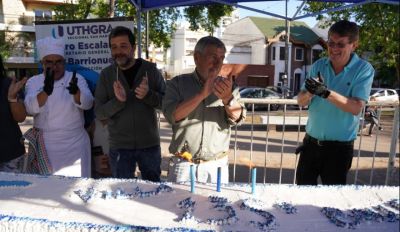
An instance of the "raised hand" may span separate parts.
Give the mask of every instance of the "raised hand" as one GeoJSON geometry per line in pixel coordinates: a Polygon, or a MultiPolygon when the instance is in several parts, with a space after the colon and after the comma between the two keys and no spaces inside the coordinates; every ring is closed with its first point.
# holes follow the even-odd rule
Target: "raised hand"
{"type": "Polygon", "coordinates": [[[143,99],[147,94],[149,90],[148,79],[147,74],[146,72],[146,76],[143,77],[142,80],[140,84],[135,90],[136,97],[139,99],[143,99]]]}
{"type": "Polygon", "coordinates": [[[126,92],[123,86],[119,80],[116,80],[113,84],[114,93],[116,97],[119,101],[124,102],[126,101],[126,92]]]}
{"type": "Polygon", "coordinates": [[[27,77],[25,77],[19,81],[16,81],[16,79],[17,78],[13,77],[10,85],[8,91],[8,99],[16,99],[17,97],[18,92],[21,90],[27,81],[27,77]]]}
{"type": "Polygon", "coordinates": [[[320,72],[318,72],[318,80],[311,78],[306,79],[305,83],[305,87],[309,93],[319,96],[323,98],[327,98],[330,94],[330,92],[327,87],[323,82],[323,80],[320,74],[320,72]]]}
{"type": "Polygon", "coordinates": [[[224,77],[217,77],[214,82],[214,85],[213,90],[214,94],[226,104],[232,97],[232,90],[233,80],[233,76],[230,76],[226,78],[224,77]]]}
{"type": "Polygon", "coordinates": [[[69,92],[69,94],[74,95],[78,92],[79,88],[77,84],[78,82],[78,78],[76,76],[76,70],[75,72],[74,70],[73,75],[68,87],[67,88],[69,92]]]}
{"type": "Polygon", "coordinates": [[[43,91],[49,96],[52,94],[54,87],[54,72],[51,68],[47,68],[45,72],[45,76],[44,83],[43,91]]]}

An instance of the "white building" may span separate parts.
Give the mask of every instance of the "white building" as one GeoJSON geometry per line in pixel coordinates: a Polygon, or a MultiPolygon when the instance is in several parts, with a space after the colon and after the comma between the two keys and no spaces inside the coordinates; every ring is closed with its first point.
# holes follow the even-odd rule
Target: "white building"
{"type": "Polygon", "coordinates": [[[311,65],[319,56],[323,49],[322,46],[323,42],[319,36],[314,32],[303,22],[294,21],[290,23],[290,34],[288,48],[288,79],[284,79],[285,69],[285,39],[286,33],[284,20],[259,17],[246,17],[235,22],[227,26],[223,34],[222,39],[227,46],[226,62],[232,64],[239,64],[274,65],[274,70],[273,85],[287,85],[294,93],[298,91],[311,65]]]}
{"type": "Polygon", "coordinates": [[[52,13],[51,8],[56,5],[65,4],[65,0],[0,0],[0,38],[10,41],[11,45],[10,50],[10,57],[4,61],[5,65],[9,71],[14,73],[12,75],[20,76],[20,72],[28,72],[28,74],[34,74],[37,70],[37,64],[34,60],[34,52],[35,32],[34,21],[46,21],[52,19],[52,13]]]}
{"type": "Polygon", "coordinates": [[[189,30],[189,25],[187,22],[183,22],[178,28],[173,35],[171,42],[171,46],[169,50],[169,55],[167,60],[168,66],[167,65],[166,70],[171,76],[175,76],[184,73],[192,71],[195,67],[193,56],[195,46],[198,40],[203,37],[208,35],[208,33],[204,31],[193,31],[189,30]]]}
{"type": "MultiPolygon", "coordinates": [[[[190,31],[188,22],[183,22],[178,26],[176,31],[173,35],[171,42],[171,47],[167,53],[167,64],[165,69],[171,76],[175,76],[184,73],[190,72],[195,69],[195,64],[193,58],[194,48],[198,40],[203,37],[209,35],[209,33],[203,30],[195,31],[190,31]]],[[[232,12],[232,16],[226,16],[221,19],[219,27],[215,29],[214,36],[218,37],[220,38],[226,27],[233,22],[237,21],[239,18],[237,9],[232,12]]]]}

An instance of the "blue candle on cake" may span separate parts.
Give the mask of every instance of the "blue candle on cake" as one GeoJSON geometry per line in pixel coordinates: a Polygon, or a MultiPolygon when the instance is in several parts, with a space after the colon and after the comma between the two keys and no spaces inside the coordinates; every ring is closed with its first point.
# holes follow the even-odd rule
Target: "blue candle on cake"
{"type": "Polygon", "coordinates": [[[190,165],[190,176],[191,188],[191,192],[194,193],[195,191],[195,180],[194,182],[195,178],[194,165],[190,165]]]}
{"type": "Polygon", "coordinates": [[[221,192],[221,167],[218,167],[217,170],[217,192],[221,192]]]}
{"type": "Polygon", "coordinates": [[[252,168],[251,175],[252,173],[251,177],[252,175],[252,187],[251,185],[252,189],[252,194],[254,195],[256,191],[256,168],[254,168],[256,167],[252,168]]]}

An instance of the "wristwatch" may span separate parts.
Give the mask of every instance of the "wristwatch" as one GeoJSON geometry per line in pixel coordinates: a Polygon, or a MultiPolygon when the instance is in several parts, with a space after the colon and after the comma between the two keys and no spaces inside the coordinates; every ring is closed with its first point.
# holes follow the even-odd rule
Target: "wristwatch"
{"type": "Polygon", "coordinates": [[[230,107],[234,105],[236,101],[234,97],[232,96],[230,100],[229,100],[227,104],[223,104],[226,106],[229,106],[230,107]]]}

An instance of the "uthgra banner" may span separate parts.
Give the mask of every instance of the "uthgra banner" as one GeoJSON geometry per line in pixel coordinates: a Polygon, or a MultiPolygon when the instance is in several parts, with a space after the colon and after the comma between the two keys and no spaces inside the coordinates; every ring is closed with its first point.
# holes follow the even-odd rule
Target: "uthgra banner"
{"type": "MultiPolygon", "coordinates": [[[[132,18],[115,18],[111,19],[96,19],[65,21],[37,22],[35,26],[36,34],[36,40],[51,36],[54,38],[62,38],[65,42],[65,58],[67,65],[66,69],[70,71],[76,71],[83,76],[88,82],[91,88],[93,88],[99,76],[101,70],[113,62],[111,56],[109,45],[108,36],[111,30],[117,26],[124,26],[134,31],[134,23],[132,18]]],[[[35,59],[38,59],[36,54],[35,59]]]]}

